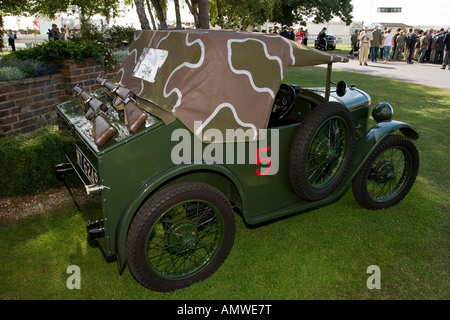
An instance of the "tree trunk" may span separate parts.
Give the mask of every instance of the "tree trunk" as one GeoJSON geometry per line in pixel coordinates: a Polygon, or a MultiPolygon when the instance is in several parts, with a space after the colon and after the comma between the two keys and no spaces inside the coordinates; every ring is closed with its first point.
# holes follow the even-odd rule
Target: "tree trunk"
{"type": "Polygon", "coordinates": [[[153,28],[153,30],[157,30],[157,28],[153,14],[151,9],[152,9],[151,7],[150,0],[145,0],[147,5],[147,9],[148,9],[152,24],[153,28]]]}
{"type": "MultiPolygon", "coordinates": [[[[0,35],[1,39],[3,39],[3,37],[6,32],[6,30],[4,30],[3,25],[3,17],[0,13],[0,35]]],[[[4,47],[4,42],[2,41],[0,43],[0,50],[2,50],[6,47],[4,47]]]]}
{"type": "Polygon", "coordinates": [[[174,0],[175,9],[176,17],[176,26],[181,29],[182,26],[181,19],[180,11],[179,0],[174,0]]]}
{"type": "Polygon", "coordinates": [[[223,29],[224,29],[224,17],[222,11],[222,6],[220,0],[216,0],[217,12],[219,22],[219,26],[223,29]]]}
{"type": "Polygon", "coordinates": [[[199,24],[201,29],[208,29],[210,28],[209,17],[209,1],[207,0],[199,0],[198,9],[199,7],[199,24]]]}
{"type": "Polygon", "coordinates": [[[156,16],[159,21],[160,27],[162,29],[167,29],[167,25],[165,16],[163,8],[160,2],[160,0],[151,0],[151,2],[156,12],[156,16]]]}
{"type": "Polygon", "coordinates": [[[134,2],[136,6],[136,11],[141,25],[141,29],[144,30],[150,30],[150,27],[149,22],[146,15],[142,0],[134,0],[134,2]]]}
{"type": "Polygon", "coordinates": [[[194,22],[197,29],[198,28],[200,27],[199,21],[198,2],[200,0],[185,0],[186,3],[190,11],[194,18],[194,22]]]}

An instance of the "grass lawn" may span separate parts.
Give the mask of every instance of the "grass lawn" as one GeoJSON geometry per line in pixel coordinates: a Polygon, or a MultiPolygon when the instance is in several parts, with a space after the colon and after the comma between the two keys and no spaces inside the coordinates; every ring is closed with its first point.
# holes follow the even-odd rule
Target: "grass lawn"
{"type": "MultiPolygon", "coordinates": [[[[181,290],[166,294],[149,291],[136,282],[127,267],[121,275],[114,261],[106,261],[100,249],[86,242],[85,222],[75,206],[68,203],[54,211],[16,221],[0,221],[0,299],[177,299],[181,300],[214,299],[272,299],[276,300],[319,299],[450,299],[449,271],[450,237],[449,164],[450,144],[449,111],[450,91],[382,78],[340,71],[334,71],[333,81],[345,80],[368,92],[372,98],[372,106],[381,101],[388,101],[394,106],[394,119],[411,123],[419,130],[420,138],[416,143],[421,157],[421,165],[417,181],[408,196],[397,206],[376,212],[363,209],[356,203],[350,190],[335,204],[255,228],[247,227],[240,216],[236,215],[236,239],[230,254],[219,270],[206,280],[181,290]],[[66,269],[71,265],[78,265],[81,271],[81,289],[70,290],[65,286],[69,275],[66,269]],[[369,275],[366,268],[376,264],[381,270],[381,288],[369,290],[366,285],[369,275]]],[[[325,68],[311,67],[288,72],[285,81],[303,86],[324,85],[325,68]]]]}

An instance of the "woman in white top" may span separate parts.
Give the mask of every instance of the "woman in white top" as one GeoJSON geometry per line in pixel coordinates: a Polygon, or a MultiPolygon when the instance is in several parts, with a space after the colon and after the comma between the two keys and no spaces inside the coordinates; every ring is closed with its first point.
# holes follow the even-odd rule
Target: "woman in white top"
{"type": "Polygon", "coordinates": [[[390,61],[390,52],[393,45],[393,34],[391,34],[391,29],[388,29],[384,36],[383,43],[383,51],[384,63],[386,63],[389,59],[390,61]]]}

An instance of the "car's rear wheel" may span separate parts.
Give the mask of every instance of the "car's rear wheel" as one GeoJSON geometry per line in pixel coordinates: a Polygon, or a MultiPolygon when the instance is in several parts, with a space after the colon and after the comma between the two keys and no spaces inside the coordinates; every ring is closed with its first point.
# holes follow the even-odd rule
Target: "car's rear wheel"
{"type": "Polygon", "coordinates": [[[323,199],[332,193],[343,179],[351,160],[355,144],[355,126],[353,117],[349,110],[343,105],[335,102],[328,102],[317,106],[310,112],[298,129],[293,139],[289,159],[289,175],[291,186],[298,196],[304,199],[313,201],[323,199]]]}
{"type": "Polygon", "coordinates": [[[127,256],[129,267],[133,275],[142,285],[153,290],[167,292],[188,286],[195,282],[205,279],[215,272],[224,261],[230,251],[234,241],[235,228],[233,210],[227,198],[217,189],[205,183],[187,182],[174,185],[162,190],[147,200],[138,212],[132,222],[127,237],[127,256]]]}
{"type": "Polygon", "coordinates": [[[414,183],[419,169],[419,157],[418,152],[414,144],[409,138],[398,135],[392,135],[387,137],[373,153],[359,174],[354,180],[352,189],[355,198],[360,205],[366,208],[375,210],[389,207],[394,205],[401,201],[409,191],[414,183]]]}

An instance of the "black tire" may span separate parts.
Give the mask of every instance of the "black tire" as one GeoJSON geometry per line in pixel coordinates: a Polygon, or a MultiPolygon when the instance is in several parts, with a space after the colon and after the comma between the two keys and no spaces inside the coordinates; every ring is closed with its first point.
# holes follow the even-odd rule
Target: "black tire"
{"type": "Polygon", "coordinates": [[[399,135],[390,135],[381,143],[371,155],[361,171],[354,180],[352,187],[354,196],[357,201],[362,207],[373,210],[387,208],[396,204],[402,200],[407,194],[413,185],[419,170],[419,154],[414,144],[409,138],[399,135]]]}
{"type": "Polygon", "coordinates": [[[313,201],[324,199],[334,191],[342,180],[349,166],[354,151],[356,131],[354,118],[350,112],[344,105],[334,102],[328,102],[317,106],[309,113],[298,129],[293,139],[289,159],[289,177],[291,185],[296,194],[303,199],[313,201]]]}
{"type": "Polygon", "coordinates": [[[235,229],[233,210],[227,198],[217,189],[205,183],[187,182],[174,185],[162,190],[147,200],[137,213],[129,229],[126,243],[128,264],[132,274],[142,285],[152,290],[166,292],[182,288],[204,279],[213,274],[225,260],[231,249],[234,241],[235,229]]]}

